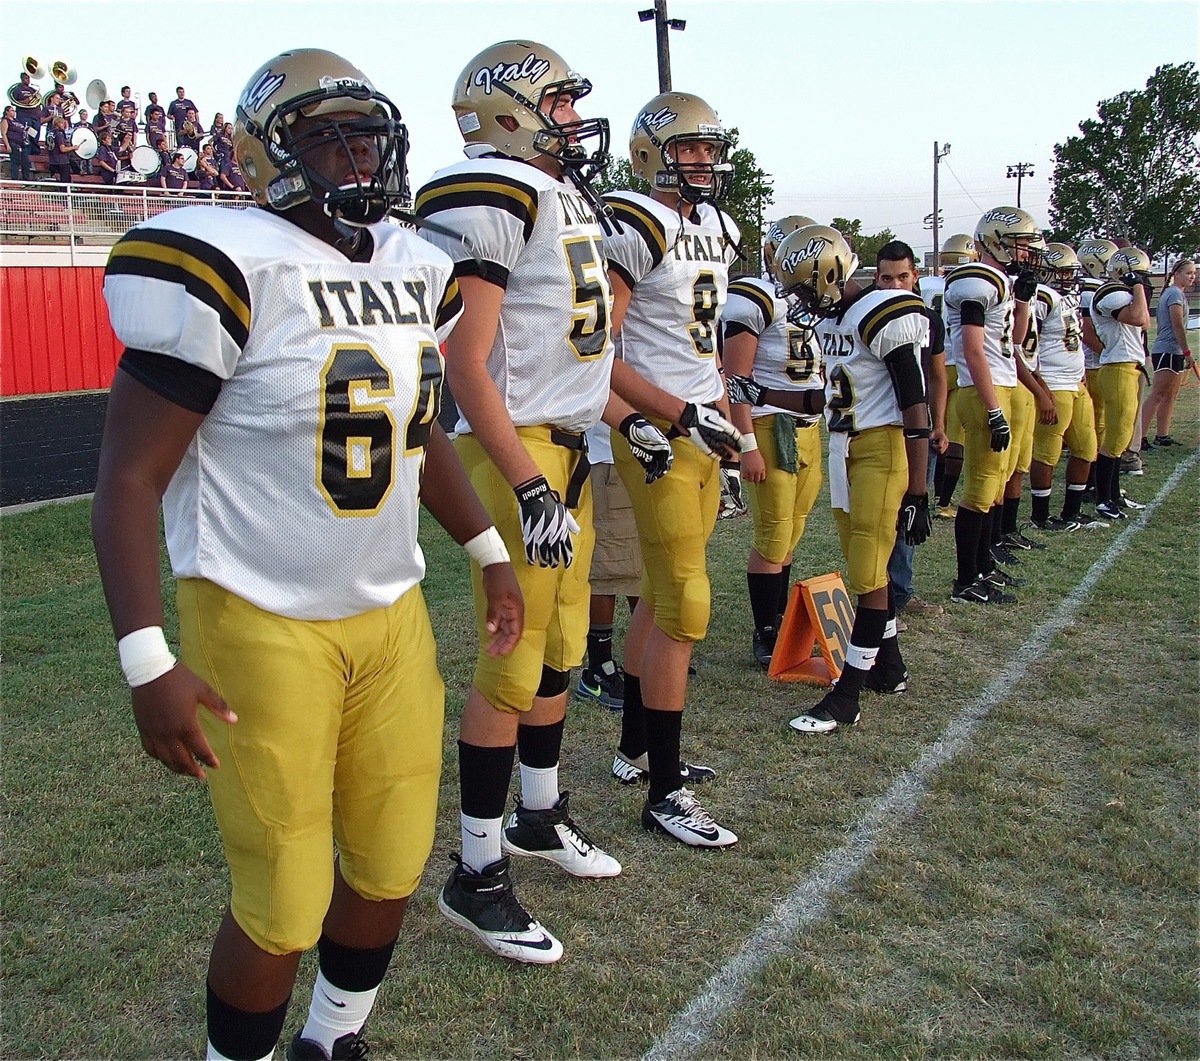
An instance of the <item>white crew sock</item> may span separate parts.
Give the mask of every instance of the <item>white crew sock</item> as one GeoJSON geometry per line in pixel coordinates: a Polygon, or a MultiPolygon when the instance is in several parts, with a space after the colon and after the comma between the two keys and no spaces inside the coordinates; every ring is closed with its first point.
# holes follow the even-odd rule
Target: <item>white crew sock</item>
{"type": "Polygon", "coordinates": [[[533,768],[520,763],[521,787],[521,803],[528,810],[548,810],[556,805],[560,797],[558,785],[558,765],[548,768],[533,768]]]}
{"type": "Polygon", "coordinates": [[[460,813],[460,826],[463,864],[474,873],[478,873],[502,857],[501,842],[502,817],[483,819],[460,813]]]}
{"type": "Polygon", "coordinates": [[[349,991],[333,986],[319,970],[314,985],[308,1018],[301,1032],[301,1037],[317,1043],[330,1055],[338,1038],[359,1032],[369,1016],[378,992],[378,987],[365,991],[349,991]]]}

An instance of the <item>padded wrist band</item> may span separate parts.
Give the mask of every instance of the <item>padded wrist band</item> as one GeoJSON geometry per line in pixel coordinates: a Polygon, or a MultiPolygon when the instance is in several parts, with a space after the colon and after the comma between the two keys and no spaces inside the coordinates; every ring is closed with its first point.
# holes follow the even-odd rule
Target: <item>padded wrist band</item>
{"type": "Polygon", "coordinates": [[[757,451],[759,448],[757,440],[752,430],[742,434],[741,451],[744,454],[757,451]]]}
{"type": "Polygon", "coordinates": [[[131,632],[120,639],[117,646],[121,665],[127,682],[131,688],[136,688],[154,681],[175,667],[177,660],[168,647],[162,627],[147,627],[131,632]]]}
{"type": "Polygon", "coordinates": [[[462,545],[468,555],[482,568],[498,563],[510,563],[510,557],[502,538],[495,526],[491,526],[462,545]]]}

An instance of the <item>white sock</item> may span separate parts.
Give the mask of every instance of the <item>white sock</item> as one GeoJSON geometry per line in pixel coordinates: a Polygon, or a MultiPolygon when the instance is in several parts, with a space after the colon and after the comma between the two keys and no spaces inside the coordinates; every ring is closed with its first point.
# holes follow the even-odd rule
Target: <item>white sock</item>
{"type": "Polygon", "coordinates": [[[558,765],[548,768],[533,768],[520,763],[521,787],[521,803],[528,810],[548,810],[556,805],[560,797],[558,785],[558,765]]]}
{"type": "Polygon", "coordinates": [[[462,848],[462,858],[464,865],[473,872],[478,873],[502,857],[501,842],[502,817],[483,819],[460,813],[460,825],[462,848]]]}
{"type": "Polygon", "coordinates": [[[879,651],[878,647],[865,648],[856,645],[852,642],[847,649],[845,660],[846,665],[865,671],[870,671],[873,666],[879,651]]]}
{"type": "MultiPolygon", "coordinates": [[[[231,1061],[217,1050],[209,1040],[206,1045],[205,1057],[205,1061],[231,1061]]],[[[273,1049],[263,1058],[259,1061],[272,1061],[274,1051],[273,1049]]]]}
{"type": "Polygon", "coordinates": [[[328,1053],[332,1053],[334,1043],[343,1036],[357,1033],[362,1028],[371,1012],[379,987],[364,991],[349,991],[333,986],[319,970],[314,985],[308,1018],[301,1032],[301,1037],[317,1043],[328,1053]]]}

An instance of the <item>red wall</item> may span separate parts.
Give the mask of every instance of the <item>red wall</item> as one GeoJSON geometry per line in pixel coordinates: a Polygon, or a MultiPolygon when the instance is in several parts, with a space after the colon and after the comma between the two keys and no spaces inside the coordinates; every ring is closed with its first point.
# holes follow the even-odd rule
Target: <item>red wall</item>
{"type": "Polygon", "coordinates": [[[43,394],[109,388],[122,347],[112,333],[102,292],[103,266],[54,268],[17,266],[0,269],[0,396],[43,394]]]}

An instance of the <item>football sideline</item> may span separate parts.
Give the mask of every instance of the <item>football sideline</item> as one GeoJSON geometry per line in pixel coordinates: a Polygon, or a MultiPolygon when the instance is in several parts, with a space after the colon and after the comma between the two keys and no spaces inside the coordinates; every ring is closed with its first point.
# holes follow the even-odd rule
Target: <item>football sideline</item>
{"type": "Polygon", "coordinates": [[[796,884],[740,949],[677,1016],[643,1056],[646,1061],[662,1061],[698,1056],[726,1015],[735,1009],[768,962],[790,951],[802,931],[823,919],[834,898],[844,891],[871,856],[880,841],[904,825],[917,811],[934,774],[963,751],[977,728],[997,706],[1008,700],[1053,639],[1066,629],[1099,582],[1125,552],[1182,480],[1200,464],[1200,453],[1194,453],[1175,468],[1148,506],[1126,527],[1046,620],[1037,626],[975,703],[950,722],[939,738],[873,802],[841,846],[827,853],[809,875],[796,884]]]}

